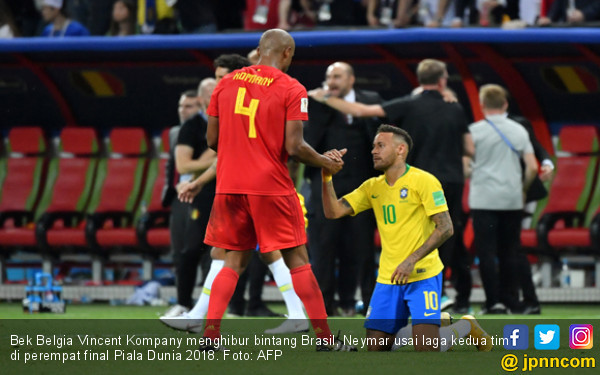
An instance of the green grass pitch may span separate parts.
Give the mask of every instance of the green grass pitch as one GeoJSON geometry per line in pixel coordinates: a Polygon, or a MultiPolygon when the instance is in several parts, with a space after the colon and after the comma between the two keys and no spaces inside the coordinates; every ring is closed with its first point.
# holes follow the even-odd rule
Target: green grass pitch
{"type": "MultiPolygon", "coordinates": [[[[509,351],[498,345],[491,353],[480,353],[471,345],[461,345],[446,353],[415,353],[410,346],[392,353],[370,353],[361,347],[358,353],[316,353],[314,344],[302,345],[301,334],[278,335],[288,340],[282,344],[255,345],[255,337],[274,337],[262,334],[265,328],[275,327],[282,319],[225,319],[222,326],[222,334],[248,339],[248,345],[231,345],[227,356],[220,352],[210,356],[195,351],[194,340],[201,336],[172,330],[160,323],[157,318],[166,308],[160,307],[109,306],[104,304],[69,305],[65,314],[24,314],[18,304],[1,303],[0,310],[1,374],[185,374],[395,374],[400,373],[445,374],[500,374],[507,373],[501,366],[502,357],[513,353],[519,361],[518,369],[512,373],[596,374],[600,365],[600,341],[596,340],[596,347],[589,350],[574,350],[569,348],[568,333],[570,324],[591,324],[600,328],[600,308],[596,305],[544,305],[542,316],[503,315],[492,318],[478,317],[481,324],[492,336],[501,337],[504,324],[526,324],[529,328],[529,349],[522,351],[509,351]],[[556,350],[535,350],[533,339],[533,331],[536,324],[556,324],[560,326],[560,348],[556,350]],[[523,360],[533,363],[544,357],[575,359],[573,363],[582,363],[582,358],[594,358],[596,368],[536,368],[523,370],[523,360]],[[92,339],[112,341],[107,345],[89,345],[92,339]],[[39,354],[52,353],[53,357],[39,360],[39,354]],[[290,347],[295,337],[296,348],[290,347]],[[88,344],[79,342],[87,337],[88,344]]],[[[349,339],[360,339],[364,337],[363,318],[329,319],[334,332],[340,331],[349,339]]],[[[272,309],[283,312],[283,305],[271,305],[272,309]]],[[[314,333],[310,332],[303,337],[314,338],[314,333]]]]}

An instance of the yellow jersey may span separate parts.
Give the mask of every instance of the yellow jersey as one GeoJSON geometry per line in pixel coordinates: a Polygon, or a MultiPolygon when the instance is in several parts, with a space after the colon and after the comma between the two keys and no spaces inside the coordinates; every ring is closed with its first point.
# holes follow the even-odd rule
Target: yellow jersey
{"type": "MultiPolygon", "coordinates": [[[[343,197],[354,210],[354,215],[368,209],[373,209],[381,239],[382,251],[377,282],[384,284],[392,284],[391,277],[397,266],[426,241],[435,229],[435,225],[430,216],[448,210],[444,194],[440,182],[432,174],[417,168],[407,165],[407,171],[391,186],[386,182],[385,174],[367,180],[357,189],[343,197]]],[[[436,249],[416,263],[408,282],[418,281],[435,276],[443,270],[443,265],[436,249]]]]}
{"type": "Polygon", "coordinates": [[[297,192],[297,195],[299,199],[303,213],[305,228],[306,230],[308,226],[307,211],[307,210],[305,206],[305,199],[302,194],[301,194],[297,192]]]}

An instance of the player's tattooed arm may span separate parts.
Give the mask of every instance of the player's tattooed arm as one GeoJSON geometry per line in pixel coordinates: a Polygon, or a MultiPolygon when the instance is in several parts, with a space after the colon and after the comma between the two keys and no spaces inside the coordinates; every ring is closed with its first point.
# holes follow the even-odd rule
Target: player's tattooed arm
{"type": "Polygon", "coordinates": [[[324,213],[326,218],[333,219],[339,218],[344,216],[351,215],[354,213],[352,206],[343,198],[338,199],[335,191],[333,185],[333,181],[330,175],[328,180],[323,176],[322,191],[322,195],[323,207],[324,213]]]}
{"type": "Polygon", "coordinates": [[[344,199],[342,198],[341,200],[343,205],[349,209],[352,209],[353,210],[351,205],[344,199]]]}
{"type": "Polygon", "coordinates": [[[413,270],[417,262],[439,247],[449,238],[453,235],[453,226],[448,210],[440,213],[432,215],[431,219],[435,224],[435,229],[423,245],[416,250],[403,261],[396,269],[392,275],[391,282],[399,284],[405,284],[413,270]]]}

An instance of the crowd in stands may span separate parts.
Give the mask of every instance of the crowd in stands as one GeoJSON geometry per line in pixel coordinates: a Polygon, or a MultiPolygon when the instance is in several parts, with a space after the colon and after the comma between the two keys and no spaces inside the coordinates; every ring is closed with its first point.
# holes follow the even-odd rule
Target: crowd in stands
{"type": "Polygon", "coordinates": [[[462,27],[475,26],[513,28],[522,28],[532,26],[571,26],[592,25],[600,20],[600,2],[595,0],[218,0],[0,0],[0,38],[39,36],[79,36],[92,35],[123,36],[139,34],[178,34],[211,33],[235,30],[258,31],[276,27],[287,30],[308,29],[330,27],[399,28],[416,26],[435,27],[462,27]]]}

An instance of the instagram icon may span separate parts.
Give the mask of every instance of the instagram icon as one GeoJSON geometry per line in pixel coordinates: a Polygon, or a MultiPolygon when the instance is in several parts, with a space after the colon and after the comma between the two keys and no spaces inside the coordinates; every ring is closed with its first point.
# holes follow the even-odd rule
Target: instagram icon
{"type": "Polygon", "coordinates": [[[589,324],[576,324],[574,325],[570,325],[569,334],[569,345],[571,349],[592,349],[593,345],[593,326],[589,324]]]}

